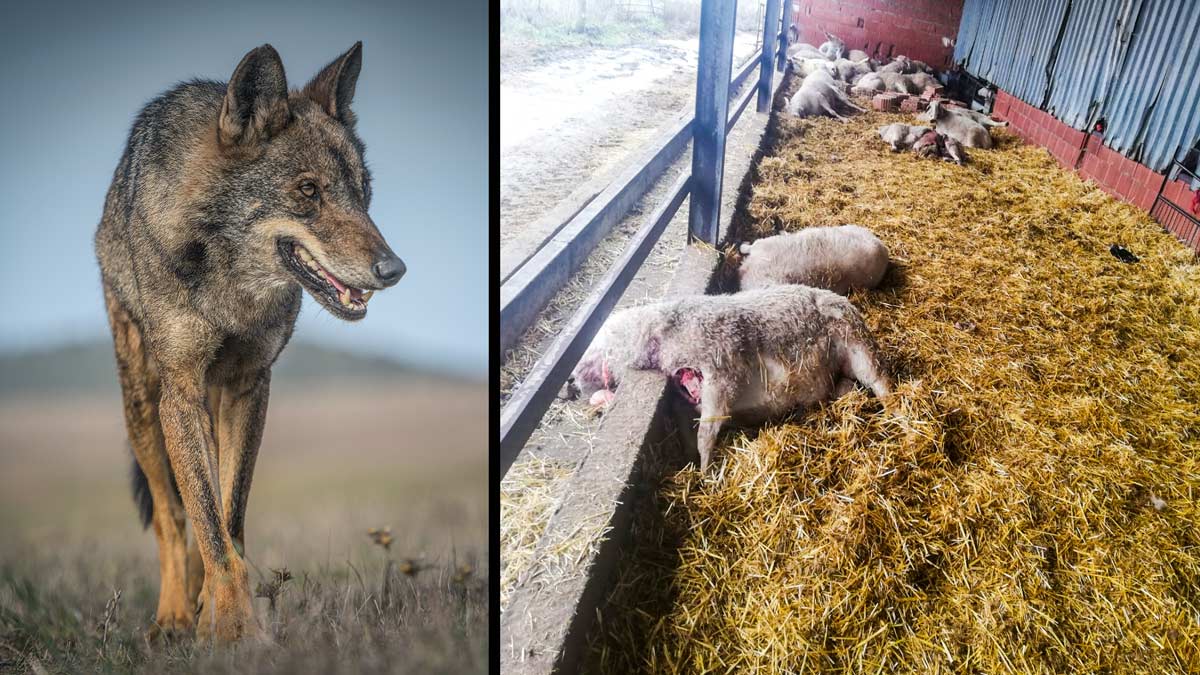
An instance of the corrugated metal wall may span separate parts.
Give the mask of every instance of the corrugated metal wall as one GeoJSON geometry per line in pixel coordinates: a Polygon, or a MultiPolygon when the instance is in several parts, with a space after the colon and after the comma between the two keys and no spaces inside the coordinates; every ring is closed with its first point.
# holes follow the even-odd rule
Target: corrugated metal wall
{"type": "Polygon", "coordinates": [[[1163,171],[1200,139],[1200,2],[1189,0],[965,0],[954,59],[969,71],[1079,130],[1091,129],[1099,118],[1107,120],[1103,144],[1155,170],[1163,171]]]}

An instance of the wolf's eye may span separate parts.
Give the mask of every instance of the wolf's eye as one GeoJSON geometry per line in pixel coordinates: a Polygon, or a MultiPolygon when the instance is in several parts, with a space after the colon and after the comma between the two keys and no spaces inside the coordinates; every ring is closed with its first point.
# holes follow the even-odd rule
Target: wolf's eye
{"type": "Polygon", "coordinates": [[[318,190],[315,184],[311,182],[305,182],[300,185],[299,190],[306,198],[314,198],[318,195],[318,190]]]}

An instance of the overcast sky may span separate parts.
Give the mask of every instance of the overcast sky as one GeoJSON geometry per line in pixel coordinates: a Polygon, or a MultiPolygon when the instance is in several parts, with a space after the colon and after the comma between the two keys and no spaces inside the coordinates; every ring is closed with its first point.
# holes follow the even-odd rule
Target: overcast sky
{"type": "Polygon", "coordinates": [[[109,183],[134,117],[143,104],[178,81],[196,76],[226,81],[243,55],[258,44],[271,43],[282,57],[290,85],[298,87],[357,40],[363,40],[363,66],[353,103],[374,177],[371,216],[409,269],[401,284],[373,298],[368,318],[350,325],[323,313],[307,295],[294,338],[425,363],[483,377],[489,341],[488,100],[487,4],[483,2],[286,2],[239,3],[103,2],[49,2],[7,7],[0,31],[0,252],[0,284],[5,290],[0,307],[0,349],[21,349],[108,336],[92,240],[109,183]]]}

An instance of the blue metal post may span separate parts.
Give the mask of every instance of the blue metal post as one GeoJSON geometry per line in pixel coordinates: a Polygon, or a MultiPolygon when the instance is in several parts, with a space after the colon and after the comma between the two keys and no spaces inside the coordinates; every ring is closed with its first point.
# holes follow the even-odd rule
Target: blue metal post
{"type": "Polygon", "coordinates": [[[766,5],[763,32],[763,46],[760,58],[760,72],[757,105],[757,112],[765,113],[770,111],[771,101],[773,90],[773,82],[776,39],[778,32],[778,28],[781,0],[767,0],[766,5]]]}
{"type": "Polygon", "coordinates": [[[717,243],[730,81],[731,73],[736,3],[731,0],[702,0],[701,11],[695,121],[693,125],[692,176],[692,187],[689,210],[689,237],[707,242],[715,247],[717,243]]]}
{"type": "Polygon", "coordinates": [[[782,0],[783,4],[781,15],[781,25],[776,70],[781,73],[784,72],[787,62],[787,50],[789,46],[790,38],[790,26],[793,20],[793,0],[782,0]]]}

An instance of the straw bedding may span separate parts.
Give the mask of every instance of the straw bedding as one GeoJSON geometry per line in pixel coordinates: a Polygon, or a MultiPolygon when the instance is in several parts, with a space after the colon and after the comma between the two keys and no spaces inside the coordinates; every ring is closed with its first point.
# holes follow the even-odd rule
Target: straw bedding
{"type": "Polygon", "coordinates": [[[972,151],[967,167],[888,152],[874,129],[907,116],[871,112],[844,124],[831,120],[773,119],[739,227],[745,240],[816,224],[861,223],[888,244],[894,263],[881,289],[852,295],[881,342],[907,421],[887,417],[873,398],[858,392],[780,423],[724,434],[707,478],[692,466],[667,475],[637,518],[633,539],[593,634],[589,669],[596,672],[752,672],[1179,673],[1200,671],[1200,271],[1193,254],[1137,209],[1114,200],[1056,164],[1047,152],[997,129],[997,149],[972,151]],[[1119,242],[1141,257],[1137,264],[1122,264],[1108,250],[1119,242]]]}

